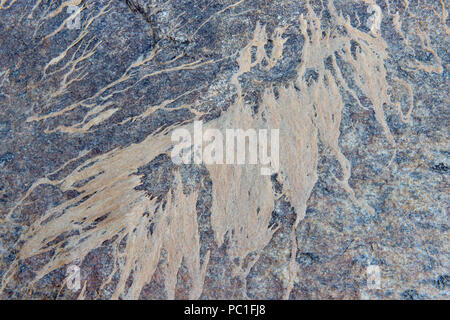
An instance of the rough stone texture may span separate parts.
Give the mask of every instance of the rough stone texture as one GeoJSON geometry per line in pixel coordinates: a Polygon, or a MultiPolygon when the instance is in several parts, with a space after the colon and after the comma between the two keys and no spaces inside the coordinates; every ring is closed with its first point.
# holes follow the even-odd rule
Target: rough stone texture
{"type": "Polygon", "coordinates": [[[417,1],[295,0],[204,0],[48,1],[2,0],[0,6],[0,263],[0,299],[420,299],[449,299],[449,259],[448,224],[449,158],[449,56],[448,2],[440,0],[417,1]],[[178,128],[189,128],[195,119],[212,128],[280,128],[280,171],[269,177],[255,173],[251,165],[174,164],[170,157],[172,131],[178,128]],[[81,290],[68,290],[65,280],[67,267],[74,264],[81,268],[81,290]],[[381,269],[381,289],[368,288],[366,269],[373,264],[381,269]],[[80,28],[70,28],[70,4],[81,7],[80,28]]]}

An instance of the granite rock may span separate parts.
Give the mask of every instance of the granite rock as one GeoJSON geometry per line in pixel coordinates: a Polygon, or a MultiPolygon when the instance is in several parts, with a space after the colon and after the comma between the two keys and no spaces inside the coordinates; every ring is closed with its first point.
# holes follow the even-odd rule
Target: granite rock
{"type": "Polygon", "coordinates": [[[1,0],[0,13],[0,299],[449,299],[448,191],[449,187],[449,30],[448,3],[441,0],[420,1],[330,0],[195,0],[70,0],[49,1],[1,0]],[[175,145],[170,136],[179,129],[191,130],[195,121],[202,121],[205,129],[279,129],[279,170],[269,175],[260,175],[261,164],[174,163],[170,155],[175,145]],[[80,287],[74,287],[68,276],[72,265],[79,270],[80,287]],[[375,287],[371,285],[371,268],[377,270],[375,287]]]}

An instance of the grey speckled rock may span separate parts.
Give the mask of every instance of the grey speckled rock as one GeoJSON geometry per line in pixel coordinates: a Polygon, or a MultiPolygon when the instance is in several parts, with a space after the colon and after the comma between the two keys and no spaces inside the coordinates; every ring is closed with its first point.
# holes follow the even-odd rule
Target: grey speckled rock
{"type": "Polygon", "coordinates": [[[445,1],[253,0],[187,1],[183,0],[69,1],[1,0],[0,9],[0,299],[441,299],[449,299],[448,205],[449,168],[449,52],[448,5],[445,1]],[[204,129],[279,129],[279,168],[270,176],[259,174],[263,164],[178,164],[171,161],[172,135],[177,129],[191,130],[193,122],[202,120],[204,129]],[[79,285],[68,277],[79,269],[79,285]]]}

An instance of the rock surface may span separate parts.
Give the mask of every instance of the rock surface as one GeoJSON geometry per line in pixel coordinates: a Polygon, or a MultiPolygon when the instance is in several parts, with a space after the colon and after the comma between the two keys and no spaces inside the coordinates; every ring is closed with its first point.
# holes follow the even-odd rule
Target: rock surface
{"type": "Polygon", "coordinates": [[[0,299],[449,299],[448,193],[449,189],[449,33],[448,2],[441,0],[416,1],[334,0],[133,0],[119,1],[95,0],[50,1],[0,0],[0,299]],[[176,164],[171,160],[172,133],[179,128],[192,129],[193,121],[202,121],[205,128],[279,129],[280,168],[270,176],[260,174],[261,165],[176,164]],[[81,288],[69,288],[68,267],[79,267],[81,288]],[[372,287],[370,267],[379,271],[379,282],[372,287]]]}

